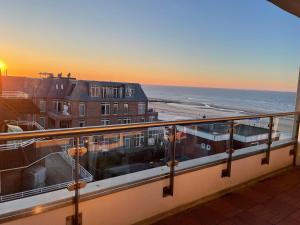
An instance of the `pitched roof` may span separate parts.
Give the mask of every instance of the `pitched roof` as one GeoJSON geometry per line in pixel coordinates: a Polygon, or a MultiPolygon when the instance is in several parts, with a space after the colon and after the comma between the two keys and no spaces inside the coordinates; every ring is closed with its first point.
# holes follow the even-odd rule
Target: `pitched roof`
{"type": "MultiPolygon", "coordinates": [[[[26,93],[32,96],[40,98],[50,98],[65,99],[79,101],[100,101],[105,100],[100,97],[91,97],[89,93],[89,89],[90,85],[97,85],[101,87],[123,87],[125,91],[125,89],[129,88],[133,90],[133,96],[127,96],[123,98],[119,98],[118,101],[146,101],[148,100],[140,84],[134,83],[109,82],[103,81],[96,81],[80,80],[64,78],[54,77],[56,78],[37,78],[23,77],[10,76],[6,77],[3,77],[3,91],[21,91],[26,93]]],[[[113,101],[115,98],[106,98],[105,101],[113,101]]]]}

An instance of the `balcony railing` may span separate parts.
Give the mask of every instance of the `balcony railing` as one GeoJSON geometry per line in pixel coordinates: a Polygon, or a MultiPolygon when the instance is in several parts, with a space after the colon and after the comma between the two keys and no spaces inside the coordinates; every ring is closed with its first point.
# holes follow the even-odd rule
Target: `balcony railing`
{"type": "MultiPolygon", "coordinates": [[[[221,179],[229,178],[230,180],[233,160],[250,157],[259,154],[265,154],[259,163],[266,166],[271,163],[270,152],[283,146],[294,146],[289,153],[295,164],[299,125],[299,112],[285,113],[269,114],[196,120],[173,121],[111,126],[104,126],[48,130],[17,133],[6,133],[0,134],[0,142],[5,142],[35,138],[44,139],[39,142],[46,149],[54,140],[64,140],[64,146],[61,151],[67,150],[74,159],[74,166],[72,176],[72,183],[68,188],[75,191],[73,203],[75,207],[74,224],[78,224],[81,217],[79,213],[79,198],[90,199],[95,196],[95,190],[91,193],[79,194],[79,189],[85,186],[80,177],[83,173],[92,174],[95,182],[101,181],[103,192],[96,192],[102,195],[126,188],[140,185],[160,179],[168,179],[168,183],[161,191],[162,197],[173,196],[176,185],[175,180],[177,175],[199,170],[215,165],[226,164],[219,175],[221,179]]],[[[57,184],[56,188],[65,188],[65,185],[57,184]]],[[[48,168],[50,173],[55,168],[48,168]]],[[[44,151],[42,146],[38,151],[44,151]]],[[[39,193],[34,191],[29,194],[39,193]]],[[[45,190],[53,189],[45,187],[45,190]]],[[[2,180],[5,177],[3,173],[2,180]]]]}

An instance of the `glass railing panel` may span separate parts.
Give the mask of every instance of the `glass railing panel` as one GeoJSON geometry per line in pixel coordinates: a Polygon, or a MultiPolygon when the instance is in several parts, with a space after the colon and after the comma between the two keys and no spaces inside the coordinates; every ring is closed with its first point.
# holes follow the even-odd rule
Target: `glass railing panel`
{"type": "MultiPolygon", "coordinates": [[[[3,141],[0,145],[0,186],[1,184],[0,201],[2,202],[21,198],[66,188],[74,180],[74,161],[67,153],[67,149],[73,145],[73,141],[72,138],[35,138],[24,140],[17,140],[3,141]]],[[[86,173],[84,176],[88,176],[92,181],[92,177],[86,173]]]]}
{"type": "Polygon", "coordinates": [[[270,118],[253,118],[255,119],[239,120],[235,120],[234,123],[233,147],[233,148],[236,153],[234,155],[239,154],[253,152],[257,151],[260,148],[255,148],[255,146],[263,147],[266,148],[268,143],[270,118]]]}
{"type": "Polygon", "coordinates": [[[295,116],[293,115],[289,116],[281,117],[274,117],[273,122],[273,143],[285,143],[294,139],[293,135],[295,116]]]}
{"type": "Polygon", "coordinates": [[[137,129],[119,132],[109,132],[95,134],[83,137],[82,144],[88,149],[87,154],[82,157],[80,161],[89,173],[93,175],[94,181],[102,180],[123,175],[137,172],[152,169],[158,167],[165,166],[169,156],[169,142],[167,133],[171,130],[166,127],[150,127],[152,128],[137,129]]]}
{"type": "Polygon", "coordinates": [[[227,157],[226,149],[228,149],[229,141],[229,122],[219,122],[215,123],[203,123],[181,126],[177,126],[176,143],[176,160],[179,161],[179,166],[183,161],[187,166],[190,162],[192,167],[195,164],[203,164],[210,163],[217,160],[224,159],[227,157]]]}

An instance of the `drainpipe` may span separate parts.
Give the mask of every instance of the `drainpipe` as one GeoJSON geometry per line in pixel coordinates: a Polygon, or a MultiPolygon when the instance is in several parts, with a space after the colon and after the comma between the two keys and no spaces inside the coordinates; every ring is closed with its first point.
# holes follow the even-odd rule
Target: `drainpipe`
{"type": "MultiPolygon", "coordinates": [[[[294,129],[293,133],[294,137],[298,137],[298,144],[296,146],[298,147],[294,150],[296,150],[296,160],[295,162],[299,167],[300,163],[300,135],[298,135],[297,136],[297,131],[298,133],[299,134],[299,130],[295,129],[298,127],[297,124],[297,120],[296,120],[295,119],[294,129]]],[[[296,111],[300,112],[300,67],[299,70],[298,83],[297,88],[295,110],[296,111]]],[[[298,117],[299,119],[299,116],[298,117]]],[[[296,118],[297,119],[297,116],[296,118]]]]}

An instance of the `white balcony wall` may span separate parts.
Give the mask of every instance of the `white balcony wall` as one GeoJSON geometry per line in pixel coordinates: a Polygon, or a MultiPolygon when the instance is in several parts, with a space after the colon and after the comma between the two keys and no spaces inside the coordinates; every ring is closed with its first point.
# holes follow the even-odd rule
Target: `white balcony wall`
{"type": "MultiPolygon", "coordinates": [[[[162,198],[162,190],[164,186],[168,185],[169,180],[165,179],[120,191],[111,194],[93,198],[92,200],[83,201],[80,205],[80,210],[83,214],[83,225],[121,225],[132,224],[160,214],[194,202],[209,196],[216,195],[224,191],[237,186],[254,179],[292,165],[293,157],[288,154],[294,146],[288,146],[272,151],[269,165],[261,165],[261,160],[265,155],[263,153],[240,159],[232,162],[232,176],[228,178],[221,178],[221,171],[226,168],[226,163],[182,174],[175,177],[175,188],[173,197],[162,198]]],[[[61,208],[39,214],[4,223],[4,225],[66,225],[66,217],[73,213],[73,205],[61,208]]],[[[5,207],[0,210],[0,213],[9,212],[14,204],[22,205],[26,206],[26,202],[33,202],[39,199],[50,200],[54,193],[48,193],[46,194],[26,199],[21,199],[13,202],[3,203],[5,207]]],[[[99,184],[99,189],[104,183],[100,181],[89,184],[83,192],[88,192],[95,189],[99,184]]],[[[65,190],[60,190],[56,195],[60,196],[69,195],[65,190]]],[[[142,171],[138,174],[141,176],[148,171],[142,171]]],[[[36,212],[42,211],[42,208],[35,208],[36,212]]],[[[125,175],[129,179],[130,175],[125,175]]],[[[134,176],[138,176],[136,172],[134,176]]]]}

